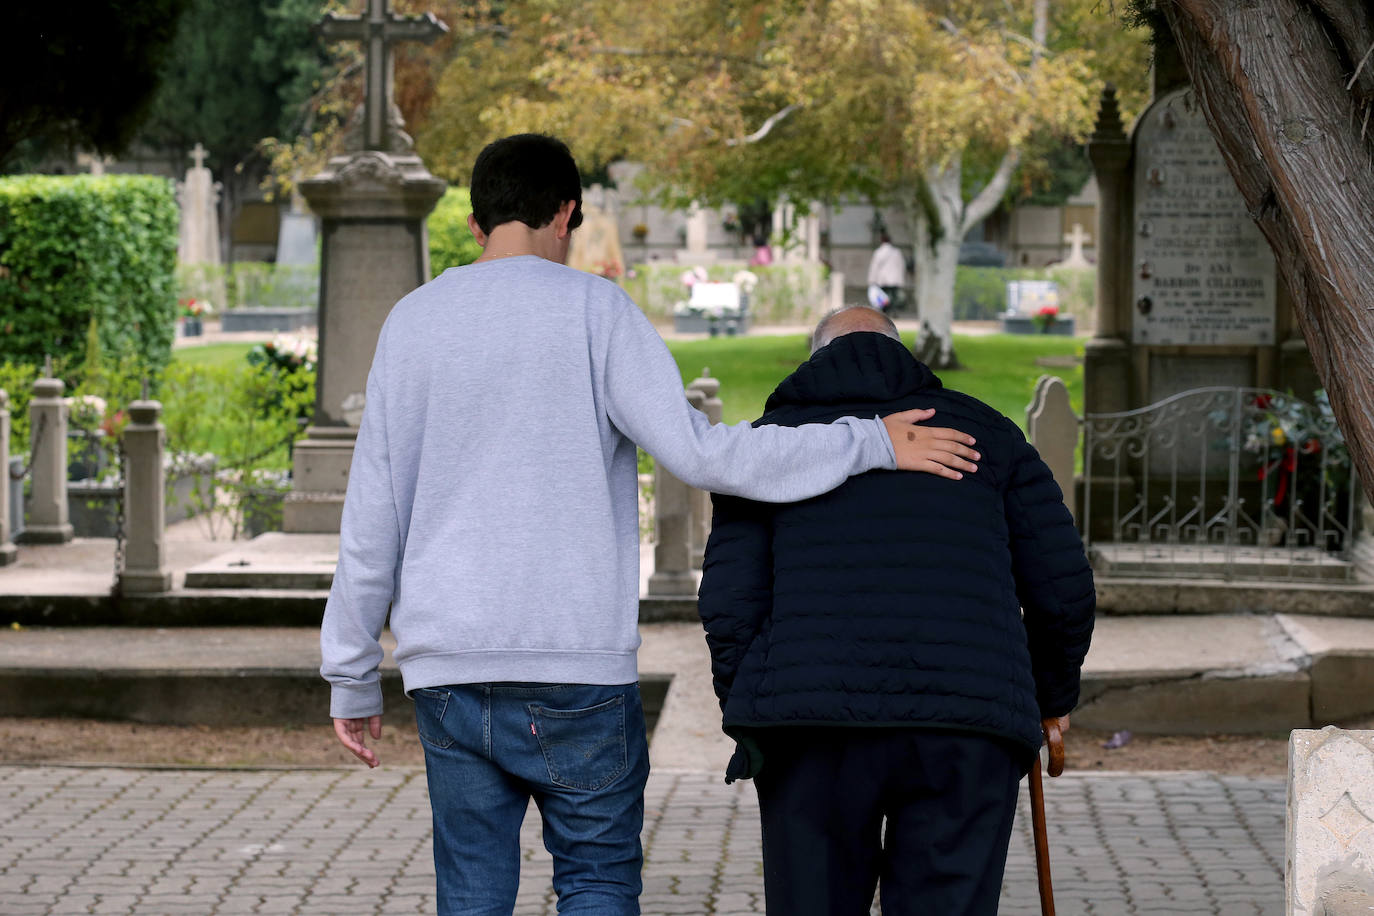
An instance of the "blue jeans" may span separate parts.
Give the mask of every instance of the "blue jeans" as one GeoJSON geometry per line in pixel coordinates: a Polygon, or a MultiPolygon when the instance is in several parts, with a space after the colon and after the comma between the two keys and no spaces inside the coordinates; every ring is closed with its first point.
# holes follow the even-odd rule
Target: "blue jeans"
{"type": "Polygon", "coordinates": [[[490,683],[413,690],[418,730],[424,747],[434,827],[434,846],[439,916],[510,916],[518,889],[520,855],[519,830],[532,797],[542,814],[544,844],[552,855],[559,914],[638,915],[641,886],[643,793],[648,773],[647,741],[638,684],[616,686],[490,683]]]}

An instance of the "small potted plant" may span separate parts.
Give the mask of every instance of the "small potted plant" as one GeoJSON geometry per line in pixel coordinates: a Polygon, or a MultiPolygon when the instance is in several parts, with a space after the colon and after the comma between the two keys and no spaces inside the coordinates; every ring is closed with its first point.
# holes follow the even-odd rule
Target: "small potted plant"
{"type": "Polygon", "coordinates": [[[194,298],[180,300],[180,313],[179,320],[182,336],[200,336],[203,332],[203,319],[206,309],[206,303],[194,298]]]}
{"type": "Polygon", "coordinates": [[[1058,307],[1054,305],[1044,305],[1032,315],[1032,321],[1039,333],[1046,334],[1050,332],[1058,318],[1058,307]]]}

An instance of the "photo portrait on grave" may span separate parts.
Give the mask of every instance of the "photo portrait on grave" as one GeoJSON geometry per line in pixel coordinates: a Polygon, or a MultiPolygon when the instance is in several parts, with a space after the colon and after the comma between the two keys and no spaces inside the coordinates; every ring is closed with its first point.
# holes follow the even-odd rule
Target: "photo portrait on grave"
{"type": "Polygon", "coordinates": [[[424,748],[433,817],[438,913],[512,910],[518,887],[520,826],[532,797],[539,806],[561,912],[639,913],[642,807],[649,758],[637,674],[639,571],[637,445],[688,485],[769,501],[792,501],[824,494],[852,475],[878,469],[918,471],[953,482],[977,476],[975,436],[963,430],[920,425],[934,414],[918,404],[798,428],[713,425],[687,402],[679,368],[647,317],[613,281],[566,267],[570,237],[579,222],[582,188],[569,148],[549,135],[521,134],[495,141],[480,152],[472,171],[470,228],[484,252],[473,264],[452,268],[400,300],[388,315],[377,341],[343,509],[339,557],[321,631],[322,675],[331,683],[331,711],[338,740],[369,767],[379,763],[367,740],[381,730],[380,641],[388,616],[400,670],[424,748]]]}
{"type": "Polygon", "coordinates": [[[775,505],[717,493],[698,599],[725,731],[738,745],[725,779],[754,778],[760,806],[767,913],[791,916],[864,916],[878,887],[884,915],[996,913],[1020,780],[1039,751],[1043,728],[1067,729],[1094,623],[1095,585],[1081,540],[1050,470],[1013,422],[971,397],[952,391],[906,349],[888,316],[857,305],[827,315],[814,332],[812,357],[775,388],[758,423],[792,426],[934,402],[943,420],[978,437],[984,456],[979,474],[958,485],[927,475],[877,472],[859,475],[819,498],[775,505]]]}

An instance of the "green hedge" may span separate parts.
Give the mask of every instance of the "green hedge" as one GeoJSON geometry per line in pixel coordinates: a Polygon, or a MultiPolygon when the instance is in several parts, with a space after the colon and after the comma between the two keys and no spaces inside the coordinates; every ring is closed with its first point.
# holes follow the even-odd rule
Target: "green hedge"
{"type": "Polygon", "coordinates": [[[429,242],[431,277],[437,276],[448,268],[467,264],[476,260],[482,253],[467,224],[467,217],[472,212],[468,188],[450,187],[429,216],[427,223],[429,242]]]}
{"type": "Polygon", "coordinates": [[[37,364],[49,353],[69,370],[83,365],[87,332],[93,320],[99,329],[100,346],[107,358],[136,357],[154,368],[164,365],[170,357],[177,311],[175,275],[179,215],[171,181],[150,176],[61,176],[25,175],[0,178],[0,360],[37,364]]]}

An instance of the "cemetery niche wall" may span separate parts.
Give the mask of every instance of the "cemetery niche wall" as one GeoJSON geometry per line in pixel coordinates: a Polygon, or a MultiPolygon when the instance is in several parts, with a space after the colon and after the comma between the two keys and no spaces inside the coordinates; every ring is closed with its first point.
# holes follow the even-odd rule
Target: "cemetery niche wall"
{"type": "MultiPolygon", "coordinates": [[[[1130,542],[1139,545],[1316,548],[1348,551],[1356,522],[1343,441],[1316,393],[1319,383],[1267,243],[1251,218],[1189,87],[1175,48],[1163,41],[1156,57],[1153,99],[1127,136],[1111,86],[1104,91],[1089,149],[1099,189],[1096,335],[1085,346],[1085,455],[1078,516],[1090,543],[1130,542]]],[[[1182,570],[1173,554],[1163,568],[1182,570]]]]}

